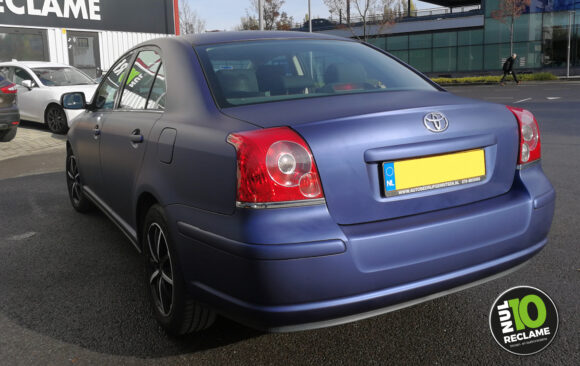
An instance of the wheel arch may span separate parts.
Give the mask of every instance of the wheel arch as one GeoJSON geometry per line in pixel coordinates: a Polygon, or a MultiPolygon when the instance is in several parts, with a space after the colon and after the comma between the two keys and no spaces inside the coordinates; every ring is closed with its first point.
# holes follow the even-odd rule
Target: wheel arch
{"type": "Polygon", "coordinates": [[[146,215],[149,209],[154,205],[159,204],[159,200],[151,193],[147,191],[143,191],[139,196],[137,201],[136,210],[136,230],[138,245],[141,246],[143,225],[145,220],[146,215]]]}
{"type": "Polygon", "coordinates": [[[44,109],[43,116],[43,122],[46,123],[46,115],[50,107],[55,106],[61,108],[63,107],[59,104],[60,103],[53,101],[49,101],[51,102],[48,102],[44,109]]]}

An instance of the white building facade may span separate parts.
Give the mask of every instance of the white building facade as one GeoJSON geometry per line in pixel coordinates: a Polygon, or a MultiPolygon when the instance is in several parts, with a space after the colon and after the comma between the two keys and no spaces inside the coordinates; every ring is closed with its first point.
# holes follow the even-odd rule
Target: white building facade
{"type": "Polygon", "coordinates": [[[73,65],[94,77],[99,75],[101,70],[107,70],[117,58],[130,48],[140,43],[151,39],[179,34],[178,0],[0,0],[0,61],[18,60],[27,61],[50,61],[73,65]]]}

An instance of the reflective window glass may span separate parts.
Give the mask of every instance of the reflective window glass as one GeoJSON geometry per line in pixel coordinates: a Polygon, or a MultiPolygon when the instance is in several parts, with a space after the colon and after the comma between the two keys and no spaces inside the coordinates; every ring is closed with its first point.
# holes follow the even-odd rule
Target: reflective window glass
{"type": "Polygon", "coordinates": [[[368,43],[373,45],[377,47],[382,49],[386,49],[386,38],[384,37],[381,37],[377,38],[372,38],[367,41],[368,43]]]}
{"type": "Polygon", "coordinates": [[[268,40],[226,43],[195,47],[213,93],[220,107],[225,108],[233,106],[281,101],[291,99],[313,98],[339,94],[380,93],[387,93],[394,90],[433,90],[433,86],[427,83],[418,75],[383,53],[358,42],[335,40],[307,40],[297,39],[280,42],[268,40]],[[221,68],[216,71],[214,60],[224,61],[249,60],[248,68],[221,68]]]}
{"type": "Polygon", "coordinates": [[[542,14],[524,14],[515,20],[514,25],[514,41],[517,42],[539,40],[541,40],[542,34],[542,14]]]}
{"type": "Polygon", "coordinates": [[[387,50],[391,51],[392,50],[407,50],[409,46],[408,42],[409,42],[408,38],[410,38],[406,35],[402,36],[392,36],[387,38],[387,50]]]}
{"type": "MultiPolygon", "coordinates": [[[[48,61],[49,56],[46,38],[46,30],[36,29],[27,29],[0,27],[0,61],[8,61],[14,59],[21,61],[48,61]]],[[[2,7],[0,1],[0,8],[2,7]]]]}
{"type": "Polygon", "coordinates": [[[433,36],[433,47],[447,47],[456,46],[457,44],[457,32],[443,32],[439,33],[434,33],[433,36]]]}
{"type": "Polygon", "coordinates": [[[500,44],[484,45],[484,70],[501,70],[504,62],[510,54],[510,43],[504,43],[500,44]]]}
{"type": "Polygon", "coordinates": [[[509,24],[505,24],[491,18],[485,18],[485,44],[498,43],[505,43],[510,41],[510,37],[509,24]]]}
{"type": "Polygon", "coordinates": [[[432,47],[432,36],[431,32],[426,34],[420,34],[410,35],[409,38],[409,49],[428,48],[432,47]]]}
{"type": "Polygon", "coordinates": [[[22,85],[22,81],[29,80],[33,82],[33,84],[37,84],[34,81],[33,77],[25,70],[21,68],[15,67],[14,70],[14,74],[12,82],[19,85],[22,85]]]}
{"type": "Polygon", "coordinates": [[[409,51],[407,50],[399,50],[397,51],[389,51],[392,55],[402,60],[403,62],[408,63],[409,63],[409,51]]]}
{"type": "Polygon", "coordinates": [[[116,96],[120,88],[121,83],[123,80],[127,70],[129,67],[129,63],[132,57],[132,53],[129,53],[117,62],[111,69],[105,77],[103,82],[100,86],[95,94],[94,101],[96,109],[102,109],[109,110],[114,108],[116,96]]]}
{"type": "MultiPolygon", "coordinates": [[[[485,3],[483,7],[485,10],[485,16],[487,17],[491,17],[491,13],[495,10],[498,9],[500,0],[483,0],[485,3]]],[[[534,1],[544,1],[542,0],[531,0],[534,1]]]]}
{"type": "Polygon", "coordinates": [[[119,107],[121,109],[127,109],[134,110],[145,109],[146,103],[158,69],[161,62],[161,58],[158,52],[151,50],[145,50],[138,54],[125,83],[119,107]]]}
{"type": "Polygon", "coordinates": [[[161,65],[156,76],[155,81],[153,85],[147,105],[147,109],[165,110],[166,92],[166,88],[164,68],[163,65],[161,65]]]}
{"type": "Polygon", "coordinates": [[[478,45],[483,43],[483,29],[476,29],[478,30],[461,31],[457,32],[458,34],[458,44],[459,46],[466,45],[478,45]]]}
{"type": "Polygon", "coordinates": [[[409,63],[414,67],[419,70],[423,72],[431,72],[431,49],[422,49],[418,50],[409,50],[409,63]]]}
{"type": "Polygon", "coordinates": [[[457,66],[457,47],[447,47],[443,48],[433,48],[433,72],[448,72],[455,71],[457,66]]]}
{"type": "Polygon", "coordinates": [[[457,69],[459,71],[467,71],[482,70],[483,66],[483,49],[482,45],[476,45],[472,46],[468,46],[458,47],[457,56],[458,54],[457,69]]]}

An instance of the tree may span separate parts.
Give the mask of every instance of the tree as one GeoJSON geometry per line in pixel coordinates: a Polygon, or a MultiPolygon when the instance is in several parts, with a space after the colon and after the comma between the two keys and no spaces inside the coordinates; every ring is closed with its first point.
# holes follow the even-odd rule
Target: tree
{"type": "Polygon", "coordinates": [[[347,13],[347,21],[346,26],[356,38],[365,41],[372,37],[378,36],[381,31],[385,28],[393,25],[398,14],[393,8],[398,4],[398,0],[322,0],[332,13],[342,14],[347,13]],[[353,28],[351,21],[351,16],[353,10],[356,17],[361,20],[354,25],[362,25],[362,36],[358,35],[353,28]],[[378,28],[374,35],[369,34],[369,28],[372,24],[378,28]]]}
{"type": "Polygon", "coordinates": [[[200,18],[195,10],[191,9],[188,2],[184,1],[181,5],[179,10],[179,14],[180,30],[181,34],[187,34],[204,33],[206,25],[206,21],[200,18]]]}
{"type": "MultiPolygon", "coordinates": [[[[291,29],[294,20],[293,17],[289,17],[286,12],[281,12],[281,9],[285,2],[285,0],[263,0],[263,4],[264,30],[287,30],[291,29]]],[[[241,25],[236,28],[240,30],[255,30],[259,29],[259,0],[250,0],[251,12],[246,8],[246,16],[241,18],[241,25]]]]}
{"type": "Polygon", "coordinates": [[[526,9],[526,7],[530,7],[531,0],[500,0],[499,8],[495,10],[491,13],[492,17],[502,23],[507,25],[509,19],[510,35],[510,55],[514,54],[513,53],[513,33],[514,23],[515,19],[519,18],[526,9]]]}
{"type": "Polygon", "coordinates": [[[277,20],[275,26],[277,30],[291,30],[294,22],[294,20],[292,16],[289,17],[287,13],[286,12],[282,12],[280,16],[279,20],[277,20]]]}
{"type": "Polygon", "coordinates": [[[247,10],[246,11],[246,16],[241,18],[241,25],[235,28],[238,30],[258,30],[259,28],[259,20],[255,17],[249,14],[247,10]]]}

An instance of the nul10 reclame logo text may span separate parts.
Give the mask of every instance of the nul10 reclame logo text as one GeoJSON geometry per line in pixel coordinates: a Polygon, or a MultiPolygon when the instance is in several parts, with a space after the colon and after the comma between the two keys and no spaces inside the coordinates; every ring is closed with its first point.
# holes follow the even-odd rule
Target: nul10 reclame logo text
{"type": "Polygon", "coordinates": [[[505,292],[497,298],[490,312],[490,329],[496,341],[501,347],[510,352],[521,355],[528,355],[536,353],[547,347],[552,341],[558,329],[558,317],[557,310],[552,300],[544,292],[532,287],[522,286],[513,288],[505,292]]]}

